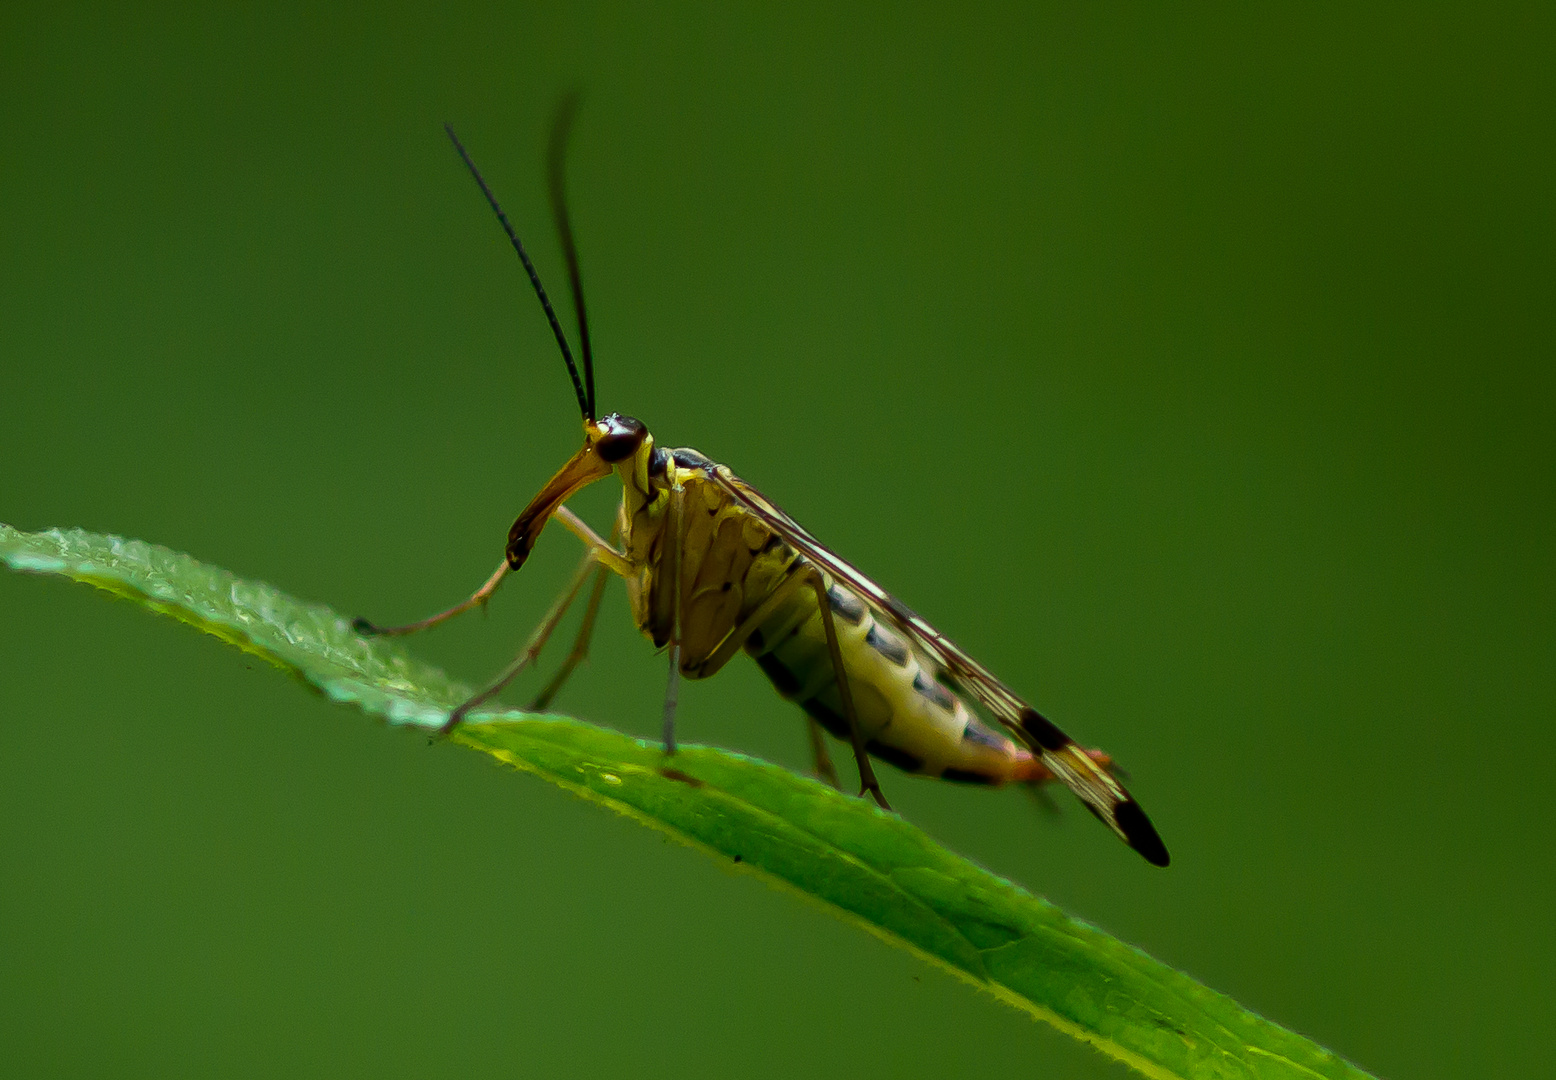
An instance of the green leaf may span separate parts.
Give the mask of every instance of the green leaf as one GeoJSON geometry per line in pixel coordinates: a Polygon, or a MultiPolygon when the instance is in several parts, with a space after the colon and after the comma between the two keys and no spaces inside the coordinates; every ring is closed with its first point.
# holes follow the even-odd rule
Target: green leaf
{"type": "MultiPolygon", "coordinates": [[[[864,800],[750,757],[709,747],[683,746],[668,770],[659,746],[575,720],[505,711],[480,713],[452,738],[827,906],[892,944],[903,947],[1151,1077],[1216,1078],[1365,1077],[1347,1062],[937,845],[916,827],[864,800]]],[[[0,558],[16,570],[59,575],[97,587],[195,626],[272,663],[334,700],[351,703],[392,723],[435,728],[469,692],[438,670],[415,660],[393,643],[362,638],[337,613],[152,544],[75,530],[25,533],[0,524],[0,558]]]]}

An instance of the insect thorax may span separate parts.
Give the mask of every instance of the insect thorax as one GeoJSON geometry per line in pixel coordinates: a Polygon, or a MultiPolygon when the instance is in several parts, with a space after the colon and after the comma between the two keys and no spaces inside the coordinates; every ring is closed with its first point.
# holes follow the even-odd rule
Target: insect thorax
{"type": "Polygon", "coordinates": [[[707,478],[713,464],[696,452],[679,449],[668,453],[662,482],[650,481],[651,495],[626,487],[618,519],[628,557],[641,569],[627,581],[634,617],[640,629],[660,647],[670,640],[677,599],[672,585],[679,581],[682,671],[689,678],[706,678],[723,665],[709,666],[720,645],[782,581],[797,554],[707,478]],[[680,487],[681,515],[678,544],[670,530],[670,485],[680,487]]]}

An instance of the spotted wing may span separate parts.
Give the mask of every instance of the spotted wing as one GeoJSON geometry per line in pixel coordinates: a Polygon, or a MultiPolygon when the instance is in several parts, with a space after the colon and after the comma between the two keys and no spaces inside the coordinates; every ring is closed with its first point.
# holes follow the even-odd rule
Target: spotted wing
{"type": "Polygon", "coordinates": [[[736,477],[726,466],[709,463],[704,469],[710,480],[806,558],[861,597],[880,616],[908,636],[941,665],[950,679],[984,706],[989,713],[1041,757],[1043,764],[1081,800],[1082,804],[1153,865],[1166,866],[1170,857],[1152,823],[1127,790],[1067,735],[1011,691],[989,671],[906,606],[828,548],[753,487],[736,477]]]}

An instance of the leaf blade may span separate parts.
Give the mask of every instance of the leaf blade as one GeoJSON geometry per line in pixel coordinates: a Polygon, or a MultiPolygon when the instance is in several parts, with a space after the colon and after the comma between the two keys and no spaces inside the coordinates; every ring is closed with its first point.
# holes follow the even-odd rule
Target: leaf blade
{"type": "MultiPolygon", "coordinates": [[[[914,826],[863,801],[751,757],[708,747],[685,746],[667,771],[658,745],[568,718],[500,712],[478,714],[454,739],[738,866],[824,907],[1152,1077],[1361,1078],[1367,1075],[1325,1049],[1238,1006],[1235,1002],[939,846],[914,826]]],[[[0,558],[15,570],[68,577],[178,619],[281,668],[318,692],[395,724],[434,729],[469,690],[389,641],[363,639],[338,613],[155,545],[77,530],[25,533],[0,524],[0,558]]]]}

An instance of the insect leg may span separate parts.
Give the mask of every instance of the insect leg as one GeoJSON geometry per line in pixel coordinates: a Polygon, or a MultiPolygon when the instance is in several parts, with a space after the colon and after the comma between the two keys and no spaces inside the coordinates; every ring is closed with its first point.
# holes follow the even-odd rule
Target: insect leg
{"type": "MultiPolygon", "coordinates": [[[[595,572],[595,580],[577,633],[572,648],[553,677],[534,699],[529,706],[530,711],[540,711],[546,708],[576,668],[587,656],[590,642],[608,578],[610,567],[603,564],[595,572]]],[[[611,538],[612,546],[620,538],[621,526],[618,520],[612,529],[611,538]]]]}
{"type": "Polygon", "coordinates": [[[816,776],[841,791],[841,784],[830,756],[820,724],[812,717],[807,714],[805,718],[813,756],[816,776]]]}
{"type": "Polygon", "coordinates": [[[550,636],[575,599],[597,563],[597,551],[592,549],[586,553],[583,561],[570,584],[554,603],[546,615],[531,634],[524,647],[510,665],[489,685],[451,711],[447,720],[439,730],[439,734],[446,735],[453,731],[473,709],[496,695],[515,677],[537,658],[550,636]]]}
{"type": "Polygon", "coordinates": [[[630,577],[639,569],[629,560],[627,556],[601,537],[575,514],[563,505],[557,509],[554,516],[587,546],[593,549],[599,562],[622,577],[630,577]]]}
{"type": "Polygon", "coordinates": [[[668,650],[669,660],[669,672],[663,714],[663,743],[666,756],[675,754],[674,722],[678,704],[681,650],[681,593],[680,582],[681,560],[681,539],[683,490],[678,483],[670,488],[667,510],[667,574],[672,606],[671,631],[668,650]]]}
{"type": "Polygon", "coordinates": [[[584,616],[571,650],[551,680],[529,705],[529,711],[542,711],[547,707],[579,664],[587,657],[590,641],[606,584],[609,578],[609,568],[601,564],[596,571],[594,585],[586,605],[584,616]]]}
{"type": "Polygon", "coordinates": [[[485,606],[509,571],[509,565],[505,559],[485,583],[467,599],[449,609],[414,623],[393,627],[379,627],[360,616],[353,620],[353,628],[360,633],[371,636],[399,636],[430,628],[478,606],[485,606]]]}
{"type": "MultiPolygon", "coordinates": [[[[476,607],[484,607],[511,569],[510,565],[505,559],[482,586],[467,599],[449,609],[414,623],[393,627],[380,627],[361,617],[353,620],[353,629],[367,636],[400,636],[428,629],[476,607]]],[[[624,576],[632,572],[631,564],[624,555],[603,539],[564,505],[556,510],[555,517],[587,545],[599,553],[599,561],[613,571],[624,576]]]]}
{"type": "Polygon", "coordinates": [[[868,756],[842,657],[826,583],[820,571],[812,567],[809,571],[809,581],[817,596],[818,608],[826,638],[838,692],[849,727],[851,740],[861,781],[861,793],[870,792],[881,807],[889,811],[890,807],[881,790],[868,756]]]}

